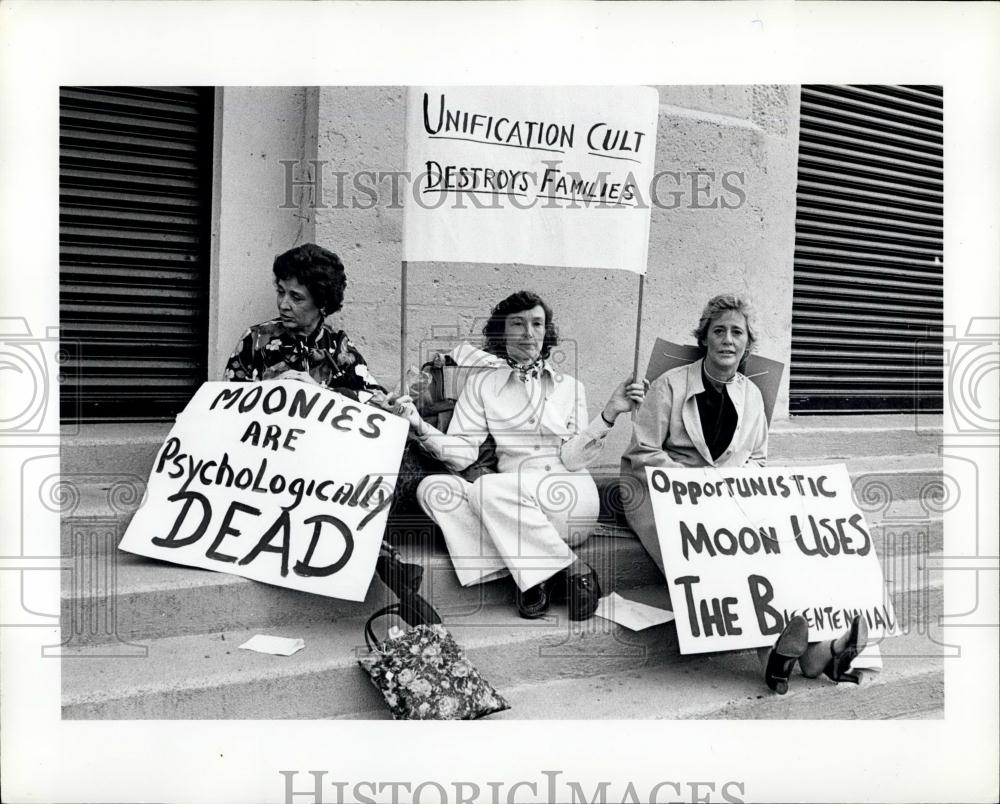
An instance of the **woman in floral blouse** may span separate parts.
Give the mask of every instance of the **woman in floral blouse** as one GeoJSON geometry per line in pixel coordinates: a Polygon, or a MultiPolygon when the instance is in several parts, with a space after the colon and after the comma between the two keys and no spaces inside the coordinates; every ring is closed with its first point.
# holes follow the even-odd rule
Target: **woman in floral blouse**
{"type": "MultiPolygon", "coordinates": [[[[337,254],[310,242],[276,256],[273,266],[278,317],[251,327],[244,333],[229,359],[223,377],[231,381],[255,381],[277,379],[294,379],[319,384],[360,401],[389,410],[397,400],[372,378],[364,359],[344,332],[333,328],[327,318],[342,308],[346,280],[344,267],[337,254]]],[[[379,576],[398,596],[413,591],[419,584],[423,569],[418,565],[402,563],[398,552],[384,541],[377,565],[379,576]]]]}
{"type": "Polygon", "coordinates": [[[375,394],[374,403],[381,402],[386,390],[370,375],[365,361],[344,332],[333,328],[326,318],[342,308],[346,280],[344,266],[336,254],[315,244],[304,244],[277,256],[273,265],[279,317],[251,327],[246,331],[230,357],[225,370],[225,380],[246,381],[293,378],[316,383],[358,399],[359,390],[375,394]]]}

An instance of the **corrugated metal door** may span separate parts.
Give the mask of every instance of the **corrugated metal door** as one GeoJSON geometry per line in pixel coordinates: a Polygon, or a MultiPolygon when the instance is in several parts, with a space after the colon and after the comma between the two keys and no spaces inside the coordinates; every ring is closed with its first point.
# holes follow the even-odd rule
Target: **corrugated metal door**
{"type": "Polygon", "coordinates": [[[943,242],[943,100],[940,86],[803,86],[798,178],[790,398],[791,413],[841,413],[925,411],[942,410],[943,242]]]}
{"type": "Polygon", "coordinates": [[[206,330],[208,295],[213,132],[213,90],[209,88],[70,87],[60,92],[60,331],[69,362],[60,393],[63,420],[143,420],[171,418],[206,377],[206,330]]]}

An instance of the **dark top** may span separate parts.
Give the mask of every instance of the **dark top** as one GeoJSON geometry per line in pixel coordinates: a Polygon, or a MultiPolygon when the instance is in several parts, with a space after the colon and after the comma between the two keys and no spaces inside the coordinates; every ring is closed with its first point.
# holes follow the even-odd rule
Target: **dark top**
{"type": "Polygon", "coordinates": [[[725,387],[718,391],[702,369],[702,375],[705,391],[696,395],[697,404],[700,421],[705,440],[713,459],[717,460],[722,453],[729,447],[734,435],[738,419],[737,413],[725,387]]]}
{"type": "Polygon", "coordinates": [[[287,370],[305,371],[320,384],[337,391],[385,391],[370,374],[364,359],[343,331],[335,331],[324,321],[308,336],[301,336],[286,329],[278,318],[252,327],[243,336],[229,359],[224,374],[226,381],[251,381],[273,379],[287,370]]]}

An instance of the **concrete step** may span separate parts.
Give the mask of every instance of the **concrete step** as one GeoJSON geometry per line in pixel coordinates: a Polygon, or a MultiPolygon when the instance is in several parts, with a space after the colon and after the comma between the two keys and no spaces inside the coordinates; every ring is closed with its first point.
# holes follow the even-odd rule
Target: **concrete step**
{"type": "MultiPolygon", "coordinates": [[[[349,619],[368,614],[396,598],[375,578],[363,603],[320,597],[253,581],[237,576],[170,564],[115,551],[104,556],[82,555],[65,563],[62,603],[65,639],[71,632],[75,641],[82,644],[120,639],[128,641],[193,633],[320,620],[349,619]]],[[[463,588],[458,583],[449,557],[441,544],[416,543],[401,548],[406,559],[420,562],[426,569],[420,591],[444,615],[464,616],[491,604],[512,604],[514,584],[509,580],[463,588]]],[[[635,538],[594,537],[577,552],[594,567],[608,589],[625,589],[662,582],[653,563],[635,538]]]]}
{"type": "Polygon", "coordinates": [[[139,423],[91,424],[72,428],[64,428],[61,434],[61,471],[64,476],[92,473],[132,474],[146,478],[159,451],[174,422],[145,422],[139,423]]]}
{"type": "MultiPolygon", "coordinates": [[[[318,620],[348,619],[369,613],[395,599],[377,579],[373,581],[363,603],[321,597],[252,581],[238,576],[170,564],[108,549],[102,553],[82,553],[64,561],[62,608],[65,637],[79,644],[161,637],[244,628],[285,625],[318,620]]],[[[514,584],[508,580],[464,588],[459,585],[444,547],[439,542],[422,540],[400,547],[405,559],[422,564],[426,570],[420,592],[444,615],[460,616],[493,604],[511,604],[514,584]]],[[[603,527],[576,552],[596,569],[605,592],[663,585],[662,577],[636,538],[627,529],[603,527]]],[[[926,538],[901,537],[895,526],[891,527],[893,564],[921,558],[942,548],[942,524],[939,518],[926,524],[926,538]]],[[[873,527],[874,544],[886,567],[884,545],[886,528],[873,527]]]]}
{"type": "MultiPolygon", "coordinates": [[[[366,653],[362,635],[364,617],[335,622],[314,622],[265,630],[270,635],[304,638],[307,648],[291,657],[276,657],[237,650],[237,646],[258,631],[251,629],[150,640],[148,657],[133,659],[88,656],[86,650],[70,651],[63,663],[64,717],[148,718],[225,717],[233,718],[328,717],[346,712],[375,711],[384,704],[355,660],[366,653]]],[[[463,616],[446,618],[446,625],[471,658],[495,686],[550,677],[576,677],[646,660],[646,655],[676,645],[664,632],[648,632],[620,647],[621,629],[601,619],[571,624],[560,610],[539,621],[529,622],[519,619],[511,606],[494,604],[463,616]]]]}
{"type": "MultiPolygon", "coordinates": [[[[763,683],[761,665],[755,653],[741,652],[646,666],[621,673],[605,674],[572,681],[558,680],[526,685],[503,691],[512,708],[493,717],[501,719],[556,720],[569,719],[783,719],[855,719],[944,718],[944,661],[940,656],[906,655],[885,659],[882,671],[864,673],[862,685],[837,684],[825,678],[807,679],[794,670],[786,696],[772,694],[763,683]]],[[[907,642],[922,643],[916,635],[906,635],[890,640],[897,651],[907,642]]]]}
{"type": "MultiPolygon", "coordinates": [[[[785,460],[818,462],[837,461],[876,450],[884,455],[938,454],[943,428],[943,418],[939,416],[903,415],[828,416],[800,416],[773,422],[769,431],[769,461],[775,465],[785,460]]],[[[63,476],[92,473],[131,474],[146,478],[163,441],[169,432],[172,423],[92,424],[63,433],[61,455],[63,476]]]]}
{"type": "MultiPolygon", "coordinates": [[[[567,621],[563,607],[556,607],[544,621],[521,621],[510,606],[490,604],[473,613],[446,617],[445,624],[485,677],[517,707],[508,716],[519,718],[547,717],[777,717],[776,710],[749,706],[763,693],[755,653],[680,656],[673,623],[634,633],[597,617],[582,624],[567,621]],[[656,687],[661,698],[645,696],[643,690],[656,687]]],[[[241,651],[237,646],[262,629],[241,629],[150,640],[144,656],[98,655],[86,646],[67,649],[62,665],[64,718],[153,719],[379,718],[388,716],[383,701],[355,660],[366,652],[362,637],[363,617],[350,620],[305,622],[262,630],[268,634],[305,639],[306,649],[288,658],[241,651]]],[[[940,701],[940,651],[915,628],[903,636],[883,641],[886,682],[916,684],[929,701],[940,701]]],[[[790,694],[778,704],[807,718],[829,710],[831,683],[795,680],[790,694]]],[[[942,611],[943,587],[937,577],[921,597],[925,607],[916,617],[922,622],[942,611]]],[[[877,696],[868,696],[864,717],[899,716],[898,705],[884,713],[877,696]]],[[[663,605],[665,591],[660,587],[630,592],[630,597],[663,605]]]]}
{"type": "Polygon", "coordinates": [[[768,462],[774,464],[806,462],[822,463],[844,461],[858,455],[871,454],[905,456],[921,454],[938,454],[943,434],[942,417],[904,415],[800,416],[773,422],[770,428],[768,442],[768,462]]]}
{"type": "MultiPolygon", "coordinates": [[[[855,501],[870,521],[901,517],[918,522],[940,517],[940,506],[936,504],[942,489],[942,465],[940,456],[932,454],[854,458],[846,461],[854,484],[855,501]]],[[[103,534],[118,544],[145,493],[145,480],[133,475],[101,476],[90,474],[65,480],[67,500],[61,522],[61,551],[67,556],[81,552],[93,552],[101,549],[102,541],[92,534],[103,534]]],[[[612,507],[619,494],[611,488],[617,485],[619,467],[615,466],[595,467],[592,472],[598,485],[603,503],[602,522],[614,521],[612,507]]],[[[410,540],[409,532],[418,537],[432,525],[422,513],[395,517],[390,523],[388,532],[399,534],[403,540],[410,540]]],[[[808,463],[816,464],[825,462],[813,460],[808,463]]]]}

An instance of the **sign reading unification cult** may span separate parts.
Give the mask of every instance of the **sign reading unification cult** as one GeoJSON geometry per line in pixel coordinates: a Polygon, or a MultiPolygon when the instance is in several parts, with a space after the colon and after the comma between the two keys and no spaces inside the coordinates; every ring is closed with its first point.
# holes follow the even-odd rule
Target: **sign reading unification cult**
{"type": "Polygon", "coordinates": [[[647,199],[653,171],[659,94],[649,87],[417,87],[409,89],[407,105],[407,164],[415,189],[407,197],[404,219],[404,260],[416,261],[486,262],[614,269],[645,273],[650,217],[647,199]]]}

